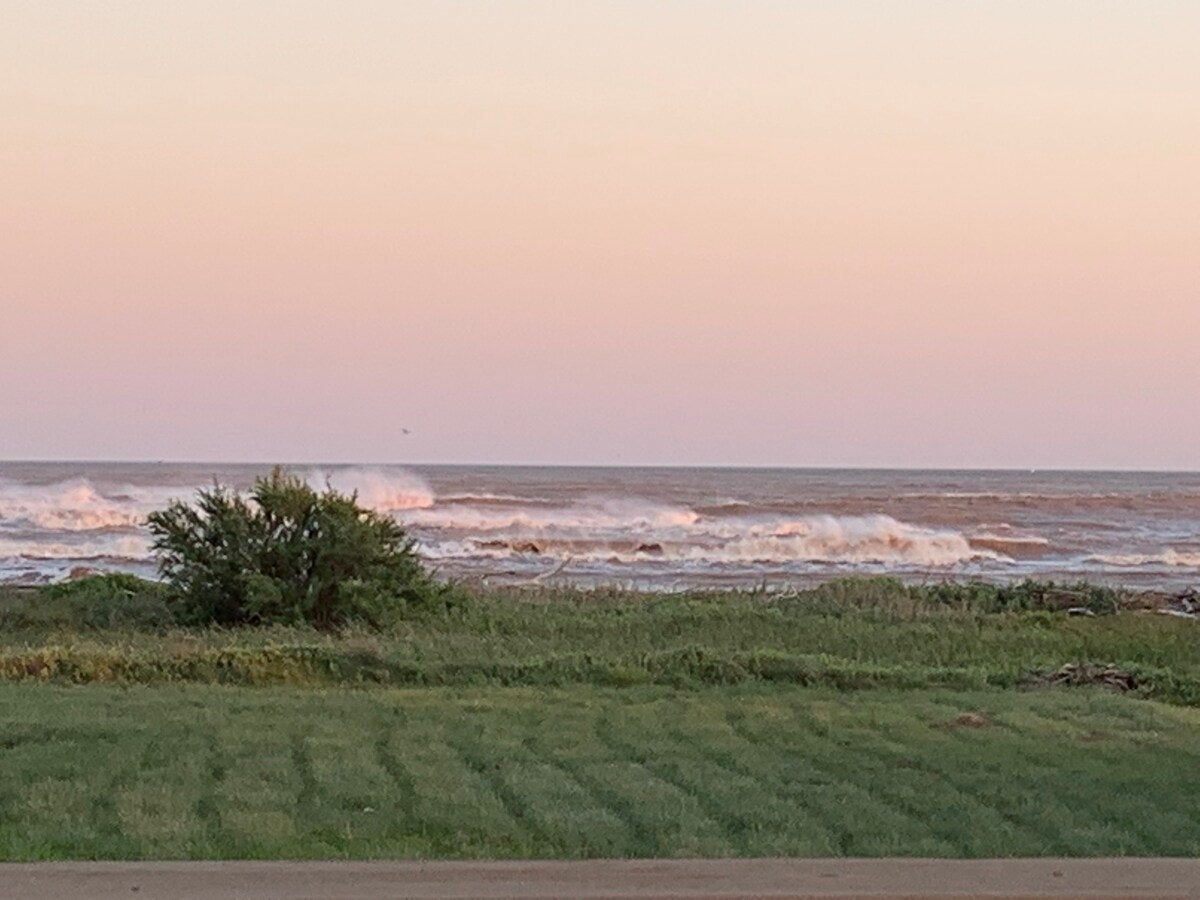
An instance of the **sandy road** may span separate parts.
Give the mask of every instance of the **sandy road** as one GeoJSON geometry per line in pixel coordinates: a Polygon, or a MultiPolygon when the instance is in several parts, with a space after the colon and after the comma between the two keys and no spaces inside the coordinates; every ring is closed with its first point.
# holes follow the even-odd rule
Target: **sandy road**
{"type": "Polygon", "coordinates": [[[1129,898],[1200,897],[1200,860],[1099,859],[1095,860],[766,860],[729,860],[534,862],[192,862],[0,864],[0,898],[18,900],[250,900],[261,898],[338,898],[342,900],[382,900],[386,898],[613,898],[664,898],[836,897],[943,898],[1023,897],[1070,898],[1129,898]]]}

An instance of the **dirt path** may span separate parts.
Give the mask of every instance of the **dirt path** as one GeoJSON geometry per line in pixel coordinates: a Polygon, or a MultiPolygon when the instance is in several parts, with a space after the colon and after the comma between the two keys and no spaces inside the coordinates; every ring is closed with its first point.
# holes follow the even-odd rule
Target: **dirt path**
{"type": "Polygon", "coordinates": [[[336,898],[340,900],[382,900],[386,898],[625,898],[882,897],[981,898],[985,897],[1128,898],[1200,897],[1200,860],[1137,860],[1133,859],[940,861],[936,860],[733,860],[530,862],[381,862],[372,863],[206,862],[0,864],[0,898],[7,900],[131,900],[248,900],[260,898],[336,898]]]}

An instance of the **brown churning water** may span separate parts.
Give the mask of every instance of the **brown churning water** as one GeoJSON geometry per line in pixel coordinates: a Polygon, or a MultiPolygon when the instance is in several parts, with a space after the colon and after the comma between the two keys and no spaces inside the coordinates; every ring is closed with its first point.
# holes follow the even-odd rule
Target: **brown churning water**
{"type": "MultiPolygon", "coordinates": [[[[443,574],[512,582],[537,579],[586,585],[607,584],[654,590],[705,587],[798,585],[851,573],[892,573],[910,580],[1056,578],[1169,588],[1200,585],[1200,474],[1156,473],[861,470],[404,466],[356,467],[293,467],[312,482],[358,492],[362,502],[403,521],[418,540],[422,554],[443,574]]],[[[0,581],[32,583],[64,577],[78,567],[154,574],[144,520],[148,512],[216,481],[244,488],[268,467],[244,465],[105,463],[0,463],[0,581]]]]}

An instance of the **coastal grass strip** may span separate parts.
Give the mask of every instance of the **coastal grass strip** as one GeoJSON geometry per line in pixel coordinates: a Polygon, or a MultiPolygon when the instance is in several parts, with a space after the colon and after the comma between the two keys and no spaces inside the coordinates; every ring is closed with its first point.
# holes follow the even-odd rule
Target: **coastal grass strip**
{"type": "MultiPolygon", "coordinates": [[[[996,663],[968,667],[880,663],[813,654],[788,654],[773,650],[715,652],[695,647],[602,660],[587,654],[564,654],[509,661],[406,662],[364,650],[342,650],[330,645],[298,645],[219,647],[185,644],[174,648],[149,646],[114,648],[71,645],[0,649],[0,680],[69,683],[161,684],[179,682],[267,686],[282,685],[314,687],[340,685],[425,686],[565,686],[575,684],[622,687],[654,684],[685,687],[766,683],[845,690],[954,688],[959,690],[1044,687],[1046,674],[1071,661],[1064,660],[1040,672],[996,663]]],[[[1124,664],[1136,686],[1133,695],[1187,705],[1200,705],[1200,677],[1139,663],[1124,664]]]]}

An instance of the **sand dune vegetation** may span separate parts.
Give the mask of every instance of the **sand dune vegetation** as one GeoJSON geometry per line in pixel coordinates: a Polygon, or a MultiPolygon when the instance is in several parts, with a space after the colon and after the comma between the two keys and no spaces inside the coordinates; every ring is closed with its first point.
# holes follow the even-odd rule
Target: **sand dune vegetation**
{"type": "Polygon", "coordinates": [[[579,684],[616,687],[656,684],[680,687],[749,683],[858,689],[881,688],[1031,689],[1053,683],[1065,667],[1075,667],[1076,677],[1057,681],[1087,682],[1086,672],[1114,669],[1130,676],[1124,685],[1134,696],[1200,705],[1200,647],[1194,620],[1157,614],[1154,597],[1089,586],[948,584],[915,588],[890,579],[847,579],[791,594],[703,593],[656,595],[564,589],[444,589],[454,602],[413,609],[383,628],[360,622],[332,631],[308,625],[239,627],[180,625],[169,587],[124,576],[99,576],[72,583],[0,593],[0,679],[161,684],[182,681],[241,684],[436,686],[491,685],[560,686],[579,684]]]}

